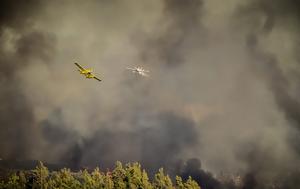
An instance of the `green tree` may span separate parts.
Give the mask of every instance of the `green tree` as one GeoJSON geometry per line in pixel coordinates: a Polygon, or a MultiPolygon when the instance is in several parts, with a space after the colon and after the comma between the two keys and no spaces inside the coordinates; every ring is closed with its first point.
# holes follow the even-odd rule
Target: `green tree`
{"type": "Polygon", "coordinates": [[[100,168],[96,168],[91,174],[91,178],[92,178],[94,182],[94,186],[92,186],[96,189],[104,189],[105,187],[105,175],[102,173],[101,172],[99,169],[100,168]]]}
{"type": "Polygon", "coordinates": [[[41,189],[46,189],[47,187],[47,179],[49,175],[49,172],[47,166],[46,168],[40,160],[38,164],[38,165],[35,170],[33,170],[34,179],[33,182],[32,188],[41,189]]]}
{"type": "Polygon", "coordinates": [[[174,188],[172,184],[172,182],[169,176],[164,174],[163,169],[164,168],[160,168],[158,173],[156,174],[155,175],[154,181],[153,184],[154,188],[163,189],[172,189],[174,188]]]}
{"type": "Polygon", "coordinates": [[[20,178],[17,174],[16,176],[16,173],[13,173],[9,178],[7,183],[4,186],[4,188],[9,189],[24,189],[25,187],[26,186],[22,186],[20,183],[20,178]]]}
{"type": "Polygon", "coordinates": [[[179,189],[185,189],[185,187],[181,177],[177,176],[176,177],[176,188],[179,189]]]}
{"type": "Polygon", "coordinates": [[[200,187],[197,182],[192,179],[190,175],[188,179],[186,182],[187,183],[184,183],[185,188],[190,189],[200,189],[200,187]]]}
{"type": "Polygon", "coordinates": [[[47,187],[50,189],[57,189],[55,188],[64,189],[76,189],[81,187],[81,185],[79,181],[75,178],[74,177],[69,169],[64,168],[58,172],[52,172],[52,173],[49,179],[48,178],[47,187]]]}
{"type": "Polygon", "coordinates": [[[142,175],[142,181],[141,179],[142,184],[142,188],[145,189],[152,189],[153,187],[149,180],[148,176],[145,170],[143,170],[142,175]]]}
{"type": "Polygon", "coordinates": [[[112,173],[112,178],[114,185],[115,188],[122,189],[126,188],[126,183],[124,181],[126,177],[126,171],[124,170],[121,162],[117,161],[114,169],[112,173]]]}
{"type": "Polygon", "coordinates": [[[20,171],[19,174],[19,183],[21,187],[22,188],[26,188],[26,185],[27,181],[25,173],[22,171],[20,171]]]}
{"type": "Polygon", "coordinates": [[[0,189],[5,189],[6,187],[6,185],[4,181],[0,181],[0,189]]]}
{"type": "Polygon", "coordinates": [[[104,188],[107,189],[113,189],[114,187],[114,183],[112,179],[112,176],[110,172],[109,173],[108,171],[104,177],[104,188]]]}
{"type": "Polygon", "coordinates": [[[125,171],[126,171],[126,175],[125,180],[127,187],[128,188],[137,189],[135,188],[147,189],[151,189],[152,187],[147,175],[146,172],[141,170],[141,165],[138,163],[129,164],[131,163],[127,164],[125,171]]]}
{"type": "Polygon", "coordinates": [[[87,170],[85,170],[81,172],[82,186],[82,188],[86,189],[90,189],[94,188],[95,184],[96,185],[95,181],[91,175],[89,174],[87,170]]]}

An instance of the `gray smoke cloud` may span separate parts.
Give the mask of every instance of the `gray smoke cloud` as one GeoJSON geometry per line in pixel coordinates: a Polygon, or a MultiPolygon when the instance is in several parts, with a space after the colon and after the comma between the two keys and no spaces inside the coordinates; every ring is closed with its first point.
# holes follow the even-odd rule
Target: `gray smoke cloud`
{"type": "Polygon", "coordinates": [[[32,105],[26,100],[26,96],[22,91],[23,87],[17,72],[29,65],[32,59],[41,59],[46,61],[54,49],[51,49],[53,42],[49,40],[46,33],[35,32],[34,30],[28,30],[27,27],[31,25],[34,14],[31,10],[39,9],[39,3],[35,1],[30,1],[23,3],[16,4],[12,1],[3,1],[1,6],[0,27],[1,46],[0,50],[1,58],[1,90],[0,94],[1,100],[1,114],[0,123],[2,132],[1,133],[1,156],[7,158],[32,158],[36,155],[35,146],[39,146],[39,142],[42,138],[38,132],[31,132],[38,129],[38,124],[34,118],[32,105]],[[44,49],[49,50],[49,53],[45,54],[44,49]],[[27,43],[31,43],[30,47],[27,43]]]}
{"type": "Polygon", "coordinates": [[[300,6],[299,2],[293,1],[269,1],[254,1],[242,8],[238,14],[241,16],[243,22],[249,21],[253,24],[246,25],[246,44],[252,57],[254,57],[253,66],[258,72],[258,76],[264,79],[272,93],[277,107],[287,121],[286,127],[288,136],[286,140],[287,144],[295,154],[294,157],[287,162],[274,158],[274,155],[270,149],[262,149],[256,145],[252,146],[245,161],[249,162],[249,171],[247,183],[255,188],[266,187],[267,183],[270,182],[270,178],[277,180],[276,187],[281,188],[295,188],[299,187],[299,183],[295,182],[294,178],[299,176],[299,148],[297,144],[299,144],[299,125],[300,105],[297,97],[299,94],[299,80],[300,76],[299,67],[299,59],[297,53],[299,42],[297,38],[299,35],[299,20],[300,16],[297,10],[300,6]],[[274,43],[269,40],[275,41],[274,43]]]}
{"type": "Polygon", "coordinates": [[[200,182],[208,182],[200,186],[207,188],[221,188],[220,184],[207,171],[217,173],[222,170],[247,174],[247,187],[257,188],[279,177],[285,183],[291,173],[297,173],[299,161],[299,79],[299,22],[298,3],[291,1],[246,1],[230,0],[225,4],[217,0],[187,0],[141,1],[137,0],[121,1],[53,1],[45,2],[32,0],[25,3],[14,1],[3,2],[0,18],[1,64],[0,119],[1,131],[0,158],[39,159],[49,162],[64,162],[73,167],[90,166],[111,167],[116,160],[140,162],[153,173],[163,165],[171,174],[192,175],[200,182]],[[85,79],[78,74],[73,64],[75,61],[87,67],[94,68],[96,73],[104,80],[100,83],[85,79]],[[125,67],[140,65],[150,70],[150,78],[134,77],[125,67]],[[190,165],[197,164],[192,170],[190,165]]]}

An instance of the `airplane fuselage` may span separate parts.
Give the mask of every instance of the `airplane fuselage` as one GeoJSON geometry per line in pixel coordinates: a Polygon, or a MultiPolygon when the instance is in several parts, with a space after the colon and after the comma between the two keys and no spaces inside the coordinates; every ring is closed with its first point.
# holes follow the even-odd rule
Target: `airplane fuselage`
{"type": "Polygon", "coordinates": [[[83,74],[86,78],[91,78],[89,79],[94,78],[94,75],[92,73],[92,71],[87,69],[88,70],[77,70],[81,73],[79,74],[83,74]]]}
{"type": "Polygon", "coordinates": [[[133,68],[128,68],[126,69],[133,71],[131,72],[136,73],[143,76],[148,76],[148,74],[146,74],[150,71],[144,69],[140,67],[135,67],[133,68]]]}

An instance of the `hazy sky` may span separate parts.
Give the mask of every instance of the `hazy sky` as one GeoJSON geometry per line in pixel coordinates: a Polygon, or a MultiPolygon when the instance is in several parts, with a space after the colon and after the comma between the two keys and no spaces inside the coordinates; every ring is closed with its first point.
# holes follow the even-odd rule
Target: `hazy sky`
{"type": "Polygon", "coordinates": [[[179,165],[191,158],[200,160],[203,169],[216,173],[221,170],[244,173],[255,172],[258,178],[273,177],[299,168],[300,90],[300,63],[299,49],[300,4],[292,0],[249,0],[245,1],[233,0],[228,1],[214,0],[128,0],[46,1],[30,0],[25,2],[6,0],[1,2],[0,25],[0,128],[0,157],[18,159],[40,159],[44,161],[69,163],[75,166],[80,165],[110,167],[117,159],[124,162],[138,161],[152,171],[164,165],[171,173],[179,165]],[[88,80],[78,73],[74,64],[75,60],[87,68],[92,68],[104,81],[88,80]],[[138,65],[150,70],[150,78],[137,77],[124,68],[138,65]]]}

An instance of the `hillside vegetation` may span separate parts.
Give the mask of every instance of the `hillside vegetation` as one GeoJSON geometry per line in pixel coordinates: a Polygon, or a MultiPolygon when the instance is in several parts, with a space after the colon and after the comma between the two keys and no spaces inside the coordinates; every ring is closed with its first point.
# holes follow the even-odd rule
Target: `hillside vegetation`
{"type": "Polygon", "coordinates": [[[40,162],[38,166],[34,170],[28,171],[19,171],[10,173],[6,178],[0,181],[0,189],[23,189],[27,188],[40,189],[116,189],[157,189],[200,189],[199,185],[190,177],[185,182],[178,176],[176,176],[174,184],[170,177],[164,173],[163,169],[161,169],[155,174],[154,179],[150,182],[146,171],[141,169],[141,165],[138,163],[127,164],[124,166],[119,162],[116,163],[114,170],[105,172],[102,172],[97,168],[91,172],[84,170],[76,172],[72,172],[68,169],[64,168],[59,171],[50,171],[40,162]]]}

